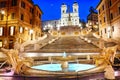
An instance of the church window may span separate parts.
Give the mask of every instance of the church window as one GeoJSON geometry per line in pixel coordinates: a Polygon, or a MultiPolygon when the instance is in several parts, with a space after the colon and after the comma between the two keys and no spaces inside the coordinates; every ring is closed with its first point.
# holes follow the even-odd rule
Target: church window
{"type": "Polygon", "coordinates": [[[75,12],[78,12],[76,11],[78,10],[74,9],[75,12]]]}
{"type": "Polygon", "coordinates": [[[63,12],[64,13],[65,13],[64,9],[63,12]]]}

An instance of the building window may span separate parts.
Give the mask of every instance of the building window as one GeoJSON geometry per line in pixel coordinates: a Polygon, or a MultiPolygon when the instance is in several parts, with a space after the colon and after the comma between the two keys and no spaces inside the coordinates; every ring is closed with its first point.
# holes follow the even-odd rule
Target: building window
{"type": "Polygon", "coordinates": [[[17,4],[17,0],[12,0],[11,6],[16,6],[17,4]]]}
{"type": "Polygon", "coordinates": [[[112,6],[112,1],[110,0],[109,3],[110,6],[112,6]]]}
{"type": "Polygon", "coordinates": [[[22,33],[23,33],[24,29],[23,31],[23,27],[19,27],[19,32],[22,33]]]}
{"type": "Polygon", "coordinates": [[[41,14],[39,14],[39,18],[41,19],[41,14]]]}
{"type": "Polygon", "coordinates": [[[105,34],[107,31],[105,27],[105,29],[105,34]]]}
{"type": "Polygon", "coordinates": [[[11,19],[15,19],[15,13],[12,13],[11,15],[11,19]]]}
{"type": "Polygon", "coordinates": [[[24,16],[25,15],[21,14],[21,20],[24,20],[24,16]]]}
{"type": "Polygon", "coordinates": [[[4,19],[4,15],[2,14],[1,13],[1,18],[0,19],[3,20],[4,19]]]}
{"type": "Polygon", "coordinates": [[[119,8],[119,15],[120,13],[120,6],[119,8]]]}
{"type": "Polygon", "coordinates": [[[114,26],[112,26],[112,30],[114,33],[114,26]]]}
{"type": "Polygon", "coordinates": [[[104,18],[104,23],[105,21],[105,16],[104,18]]]}
{"type": "Polygon", "coordinates": [[[104,4],[102,7],[103,11],[104,9],[104,4]]]}
{"type": "Polygon", "coordinates": [[[0,27],[0,36],[3,36],[3,27],[0,27]]]}
{"type": "Polygon", "coordinates": [[[30,12],[33,13],[33,8],[30,7],[30,12]]]}
{"type": "Polygon", "coordinates": [[[32,24],[32,19],[30,19],[30,24],[32,24]]]}
{"type": "Polygon", "coordinates": [[[63,12],[64,13],[65,13],[64,9],[63,12]]]}
{"type": "Polygon", "coordinates": [[[0,1],[0,8],[2,8],[6,7],[6,1],[2,1],[1,3],[0,1]]]}
{"type": "Polygon", "coordinates": [[[0,42],[0,47],[2,47],[2,43],[3,44],[1,39],[0,42]]]}
{"type": "Polygon", "coordinates": [[[24,8],[25,8],[25,2],[22,1],[21,3],[21,7],[24,8]]]}
{"type": "Polygon", "coordinates": [[[13,36],[15,31],[14,32],[15,29],[14,28],[16,27],[12,26],[10,28],[10,36],[13,36]]]}
{"type": "Polygon", "coordinates": [[[76,11],[78,10],[74,9],[75,12],[78,12],[76,11]]]}
{"type": "Polygon", "coordinates": [[[111,12],[110,17],[111,21],[113,18],[113,14],[111,12]]]}

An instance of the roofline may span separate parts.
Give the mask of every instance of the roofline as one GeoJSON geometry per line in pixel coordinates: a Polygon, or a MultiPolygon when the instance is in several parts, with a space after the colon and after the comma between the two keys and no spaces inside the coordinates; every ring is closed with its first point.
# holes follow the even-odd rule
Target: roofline
{"type": "Polygon", "coordinates": [[[96,6],[96,10],[97,9],[99,5],[100,5],[103,0],[100,0],[99,4],[96,6]]]}
{"type": "Polygon", "coordinates": [[[40,7],[36,4],[33,6],[37,6],[41,12],[43,14],[44,14],[40,7]]]}
{"type": "MultiPolygon", "coordinates": [[[[87,16],[87,17],[91,15],[93,13],[89,13],[87,16]]],[[[93,12],[94,14],[98,14],[98,12],[93,12]]]]}

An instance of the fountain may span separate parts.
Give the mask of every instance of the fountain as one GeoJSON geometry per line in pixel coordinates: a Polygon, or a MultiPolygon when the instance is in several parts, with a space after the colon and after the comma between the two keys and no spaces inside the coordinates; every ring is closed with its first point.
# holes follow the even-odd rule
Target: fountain
{"type": "Polygon", "coordinates": [[[59,72],[57,71],[68,72],[77,72],[83,70],[90,69],[91,68],[95,68],[95,65],[85,64],[78,64],[78,61],[76,64],[75,60],[76,62],[76,57],[72,56],[66,54],[66,52],[64,52],[61,57],[56,57],[52,59],[54,60],[51,60],[59,63],[55,64],[51,63],[53,64],[45,64],[31,67],[34,69],[44,70],[49,71],[56,71],[59,72]],[[74,61],[74,63],[69,63],[70,61],[74,61]]]}
{"type": "Polygon", "coordinates": [[[75,61],[76,59],[76,57],[68,55],[64,52],[63,55],[64,56],[58,57],[53,58],[53,60],[57,60],[55,61],[60,62],[60,64],[58,63],[54,64],[52,63],[39,65],[37,66],[32,65],[33,62],[32,59],[25,58],[21,57],[18,55],[18,51],[16,50],[14,50],[10,49],[12,50],[1,49],[5,52],[4,53],[7,57],[7,61],[11,66],[12,64],[12,69],[13,69],[15,73],[20,74],[29,75],[33,75],[33,74],[35,75],[47,77],[48,76],[63,76],[68,75],[72,76],[79,75],[84,75],[94,73],[107,71],[105,73],[106,78],[109,79],[113,79],[114,77],[113,72],[114,74],[114,72],[111,66],[113,64],[116,51],[117,47],[118,46],[113,46],[115,47],[110,47],[102,49],[104,50],[102,51],[106,53],[105,54],[101,54],[95,57],[94,58],[96,66],[94,65],[84,64],[72,63],[68,63],[71,61],[75,61]],[[112,72],[112,74],[109,73],[110,69],[112,72]],[[111,75],[113,76],[108,76],[111,75]]]}
{"type": "Polygon", "coordinates": [[[58,61],[62,62],[61,63],[62,72],[63,71],[68,71],[69,63],[68,65],[69,61],[75,60],[74,61],[76,60],[76,57],[71,56],[67,56],[66,52],[64,52],[62,57],[59,57],[53,58],[53,60],[58,61]]]}

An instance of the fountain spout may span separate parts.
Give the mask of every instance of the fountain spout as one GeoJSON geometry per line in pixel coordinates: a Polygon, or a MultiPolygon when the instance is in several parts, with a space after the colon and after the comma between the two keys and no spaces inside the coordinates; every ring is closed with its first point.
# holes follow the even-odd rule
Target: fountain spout
{"type": "Polygon", "coordinates": [[[67,56],[66,52],[63,53],[63,58],[66,58],[67,56]]]}

